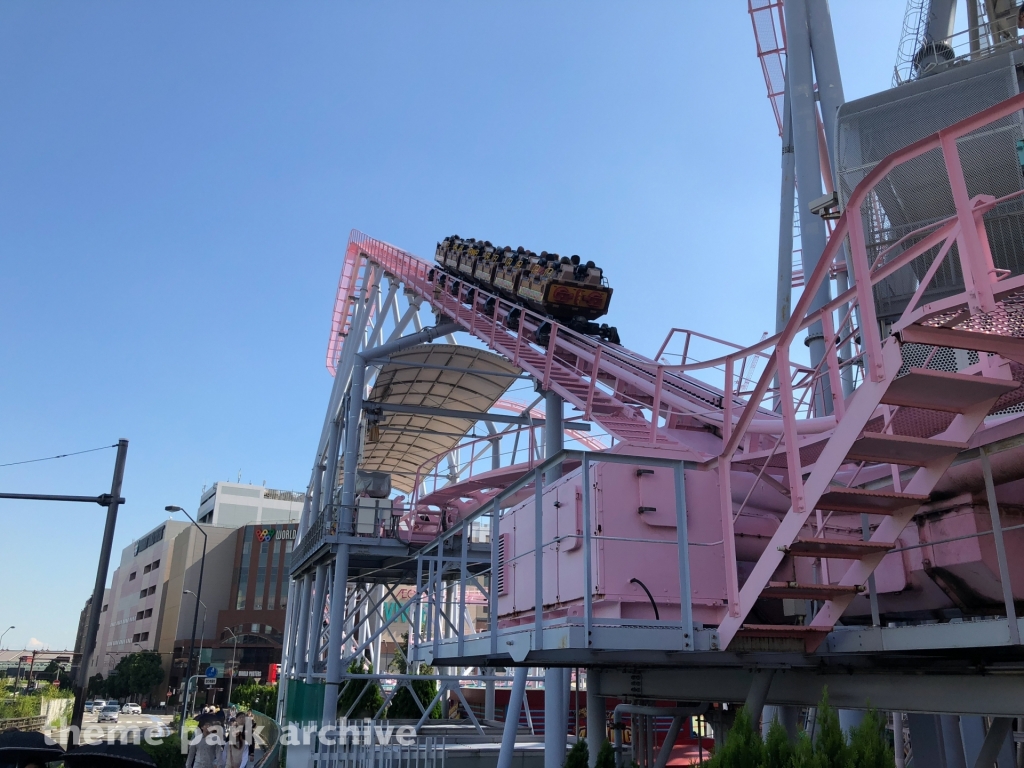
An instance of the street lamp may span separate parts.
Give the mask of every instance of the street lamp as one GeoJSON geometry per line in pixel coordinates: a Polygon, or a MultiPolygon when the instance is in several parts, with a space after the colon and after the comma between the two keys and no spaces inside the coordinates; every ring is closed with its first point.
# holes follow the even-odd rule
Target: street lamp
{"type": "MultiPolygon", "coordinates": [[[[192,667],[195,645],[195,635],[198,623],[199,599],[201,592],[207,544],[207,536],[205,532],[186,510],[178,506],[170,505],[164,507],[168,513],[183,512],[203,536],[203,549],[200,567],[200,571],[196,594],[197,600],[194,614],[188,662],[186,668],[186,700],[183,704],[187,702],[188,682],[192,667]]],[[[182,714],[182,733],[184,736],[185,709],[183,705],[182,714]]]]}
{"type": "Polygon", "coordinates": [[[2,642],[4,635],[12,629],[16,628],[13,624],[6,629],[4,631],[0,636],[0,647],[2,647],[2,642]]]}
{"type": "MultiPolygon", "coordinates": [[[[202,605],[203,611],[203,618],[199,634],[200,641],[196,672],[198,678],[199,666],[202,661],[202,653],[205,636],[205,623],[207,619],[208,609],[205,603],[200,599],[196,593],[191,590],[184,590],[182,594],[190,594],[197,598],[198,604],[202,605]]],[[[193,712],[195,708],[194,702],[197,698],[198,692],[198,684],[193,695],[193,712]]]]}
{"type": "Polygon", "coordinates": [[[231,674],[229,677],[229,687],[227,701],[229,707],[231,704],[231,698],[233,679],[235,672],[235,659],[237,648],[237,636],[229,627],[224,627],[224,630],[228,631],[233,637],[233,651],[231,667],[231,674]]]}

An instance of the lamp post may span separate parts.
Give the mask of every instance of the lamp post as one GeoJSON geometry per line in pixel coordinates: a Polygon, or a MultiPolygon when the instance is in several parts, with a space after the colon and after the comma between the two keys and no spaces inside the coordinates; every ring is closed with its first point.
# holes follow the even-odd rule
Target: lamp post
{"type": "MultiPolygon", "coordinates": [[[[207,619],[208,609],[205,603],[200,599],[196,593],[191,590],[184,590],[182,594],[190,594],[194,596],[203,609],[203,618],[199,633],[199,651],[196,672],[198,677],[198,670],[199,666],[202,662],[202,653],[205,636],[205,623],[207,619]]],[[[193,713],[195,710],[195,701],[198,695],[198,684],[193,695],[193,713]]]]}
{"type": "Polygon", "coordinates": [[[16,628],[13,624],[6,629],[4,631],[0,636],[0,647],[2,647],[2,642],[4,635],[12,629],[16,628]]]}
{"type": "Polygon", "coordinates": [[[186,670],[186,685],[185,698],[182,709],[182,737],[184,742],[185,728],[185,705],[187,701],[188,687],[194,655],[195,643],[195,635],[198,623],[199,599],[201,592],[207,544],[207,536],[205,532],[186,510],[178,506],[168,505],[164,510],[171,513],[180,512],[185,514],[191,522],[203,536],[203,549],[200,566],[200,570],[196,594],[197,600],[194,613],[189,655],[186,670]]]}
{"type": "Polygon", "coordinates": [[[235,672],[235,660],[237,649],[237,636],[229,627],[224,627],[224,630],[228,631],[233,637],[233,650],[231,666],[231,673],[229,677],[229,685],[227,701],[229,708],[231,704],[231,696],[233,683],[233,679],[235,672]]]}

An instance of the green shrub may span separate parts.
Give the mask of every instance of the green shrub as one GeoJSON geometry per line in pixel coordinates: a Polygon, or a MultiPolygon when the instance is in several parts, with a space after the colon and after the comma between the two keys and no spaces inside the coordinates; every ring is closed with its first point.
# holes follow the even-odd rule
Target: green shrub
{"type": "Polygon", "coordinates": [[[596,762],[596,768],[615,768],[615,756],[614,749],[610,741],[606,739],[599,750],[596,762]]]}
{"type": "MultiPolygon", "coordinates": [[[[425,678],[420,680],[408,681],[416,695],[415,699],[408,686],[403,686],[392,698],[387,711],[387,718],[392,719],[418,719],[422,716],[422,712],[416,702],[416,697],[424,707],[428,707],[438,692],[436,680],[425,678]]],[[[443,717],[443,710],[442,703],[440,699],[429,712],[429,719],[439,719],[443,717]]],[[[419,674],[423,675],[427,674],[432,670],[424,665],[420,669],[419,674]]]]}
{"type": "Polygon", "coordinates": [[[776,718],[772,720],[764,745],[764,758],[762,764],[765,768],[791,768],[793,761],[793,748],[789,741],[788,734],[776,718]]]}
{"type": "Polygon", "coordinates": [[[236,704],[241,710],[254,710],[272,718],[276,715],[278,688],[276,684],[270,685],[263,685],[251,680],[233,689],[231,697],[231,703],[236,704]]]}
{"type": "Polygon", "coordinates": [[[815,745],[814,754],[820,768],[848,768],[848,747],[839,721],[838,712],[829,705],[827,687],[823,692],[822,699],[817,708],[815,745]]]}
{"type": "Polygon", "coordinates": [[[186,756],[181,753],[181,745],[179,735],[175,733],[163,738],[161,744],[148,744],[144,740],[140,742],[141,748],[154,759],[158,768],[182,768],[186,761],[186,756]]]}
{"type": "Polygon", "coordinates": [[[588,768],[589,758],[589,753],[586,739],[578,737],[577,741],[569,751],[564,764],[564,768],[588,768]]]}
{"type": "Polygon", "coordinates": [[[842,732],[837,712],[829,703],[826,689],[817,708],[815,735],[813,740],[802,731],[795,744],[791,746],[784,728],[776,721],[772,722],[764,743],[744,709],[740,709],[721,749],[705,766],[709,768],[893,768],[895,764],[892,750],[888,742],[884,719],[871,710],[859,726],[851,730],[849,743],[842,732]]]}
{"type": "MultiPolygon", "coordinates": [[[[337,707],[338,714],[351,720],[374,717],[383,704],[384,700],[379,686],[376,681],[364,679],[351,679],[343,684],[337,707]],[[349,712],[355,703],[355,709],[349,712]]],[[[357,658],[353,660],[348,669],[349,675],[367,674],[367,667],[362,659],[357,658]]]]}
{"type": "Polygon", "coordinates": [[[813,746],[811,740],[806,732],[801,732],[798,737],[793,754],[793,768],[817,768],[817,764],[813,751],[813,746]]]}
{"type": "Polygon", "coordinates": [[[850,768],[889,768],[895,764],[893,751],[888,742],[885,720],[874,710],[870,710],[861,723],[850,731],[849,758],[848,764],[850,768]]]}
{"type": "Polygon", "coordinates": [[[718,754],[713,758],[712,765],[719,766],[723,768],[762,768],[764,757],[764,747],[760,735],[755,729],[745,708],[741,708],[737,713],[734,723],[727,736],[725,743],[718,754]]]}

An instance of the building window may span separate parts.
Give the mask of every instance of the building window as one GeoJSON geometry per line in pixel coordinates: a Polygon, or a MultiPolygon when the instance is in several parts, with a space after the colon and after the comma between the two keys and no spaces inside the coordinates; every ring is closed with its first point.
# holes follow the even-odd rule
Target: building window
{"type": "Polygon", "coordinates": [[[280,554],[282,547],[278,547],[272,541],[271,548],[270,561],[271,565],[269,575],[269,585],[268,593],[267,610],[274,610],[276,601],[278,570],[278,565],[277,560],[280,554]]]}
{"type": "Polygon", "coordinates": [[[141,634],[135,633],[132,638],[132,642],[139,642],[141,638],[141,634]]]}
{"type": "Polygon", "coordinates": [[[144,642],[148,640],[149,638],[149,632],[143,632],[140,637],[140,641],[144,642]]]}
{"type": "Polygon", "coordinates": [[[137,572],[131,572],[129,576],[129,581],[135,580],[137,575],[137,572]]]}
{"type": "Polygon", "coordinates": [[[238,590],[236,598],[236,610],[244,610],[246,606],[246,595],[248,583],[248,571],[251,566],[251,549],[253,534],[253,528],[247,527],[244,534],[242,554],[240,562],[239,579],[238,590]]]}
{"type": "Polygon", "coordinates": [[[159,567],[160,563],[159,559],[153,562],[151,566],[151,570],[155,570],[159,567]]]}
{"type": "Polygon", "coordinates": [[[263,542],[260,546],[253,607],[254,610],[262,610],[264,600],[263,595],[265,586],[266,574],[266,566],[269,547],[269,542],[263,542]]]}
{"type": "Polygon", "coordinates": [[[147,596],[148,590],[144,589],[140,591],[140,599],[144,598],[147,596]]]}
{"type": "Polygon", "coordinates": [[[104,612],[106,612],[108,608],[108,605],[103,605],[101,609],[101,613],[104,612]]]}
{"type": "Polygon", "coordinates": [[[145,612],[143,611],[139,611],[136,616],[136,622],[145,618],[145,612]]]}
{"type": "Polygon", "coordinates": [[[153,609],[146,609],[144,613],[144,617],[142,618],[148,618],[152,616],[153,609]]]}

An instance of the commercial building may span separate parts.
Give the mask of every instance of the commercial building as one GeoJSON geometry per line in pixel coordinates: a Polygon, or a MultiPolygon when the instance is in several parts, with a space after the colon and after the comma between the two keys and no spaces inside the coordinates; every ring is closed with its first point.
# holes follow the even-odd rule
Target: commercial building
{"type": "MultiPolygon", "coordinates": [[[[183,683],[195,624],[195,670],[215,666],[221,679],[236,671],[238,677],[267,679],[280,658],[287,600],[288,562],[302,505],[303,494],[235,483],[218,483],[201,495],[197,527],[186,521],[169,520],[151,530],[124,549],[101,608],[97,648],[90,661],[89,676],[99,674],[106,678],[124,655],[141,651],[160,652],[166,677],[153,704],[178,696],[183,683]]],[[[226,699],[225,684],[219,683],[208,690],[209,699],[226,699]]],[[[84,635],[84,622],[80,621],[79,633],[84,635]]]]}
{"type": "Polygon", "coordinates": [[[174,539],[189,523],[169,520],[154,528],[122,550],[119,566],[112,573],[110,587],[105,591],[95,649],[90,659],[88,673],[90,678],[97,674],[106,678],[123,655],[144,650],[154,650],[163,613],[161,607],[164,600],[170,564],[169,551],[174,539]]]}
{"type": "Polygon", "coordinates": [[[304,497],[302,493],[269,489],[260,486],[246,485],[238,483],[218,482],[202,494],[197,519],[202,524],[234,528],[253,523],[298,523],[302,509],[304,497]]]}

